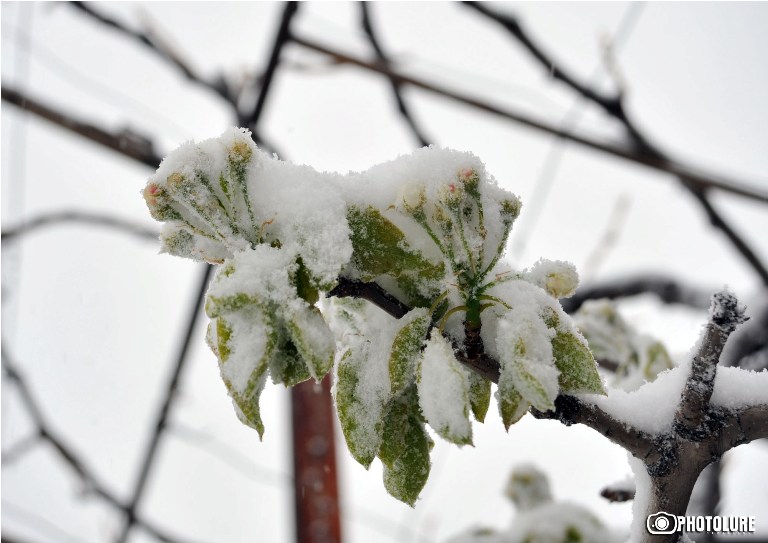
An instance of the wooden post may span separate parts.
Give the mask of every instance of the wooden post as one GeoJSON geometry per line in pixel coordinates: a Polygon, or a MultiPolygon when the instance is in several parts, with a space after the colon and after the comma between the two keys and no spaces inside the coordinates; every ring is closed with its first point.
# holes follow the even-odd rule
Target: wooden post
{"type": "Polygon", "coordinates": [[[293,387],[291,392],[292,402],[296,527],[296,543],[341,543],[340,514],[336,466],[333,411],[330,389],[331,385],[331,378],[328,374],[319,385],[310,380],[293,387]]]}

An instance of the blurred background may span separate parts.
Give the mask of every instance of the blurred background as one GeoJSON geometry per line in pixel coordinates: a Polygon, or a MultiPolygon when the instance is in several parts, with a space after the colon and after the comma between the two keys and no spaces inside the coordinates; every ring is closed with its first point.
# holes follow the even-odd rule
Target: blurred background
{"type": "MultiPolygon", "coordinates": [[[[281,542],[294,538],[290,393],[270,383],[262,397],[265,440],[238,422],[204,339],[205,316],[194,320],[206,267],[158,253],[157,226],[150,218],[140,193],[161,157],[185,141],[215,137],[231,125],[250,126],[259,144],[284,159],[329,171],[359,171],[429,143],[477,153],[501,185],[522,197],[524,209],[510,240],[509,259],[521,269],[543,257],[574,262],[586,287],[617,287],[622,315],[641,331],[662,339],[675,358],[686,357],[707,317],[698,296],[729,285],[758,316],[768,283],[768,101],[768,3],[496,3],[470,6],[457,3],[271,3],[2,3],[2,539],[27,543],[124,541],[281,542]]],[[[458,448],[437,440],[430,480],[413,510],[385,494],[378,462],[368,472],[353,461],[337,436],[341,522],[345,541],[436,543],[475,525],[507,527],[514,511],[502,494],[511,467],[532,461],[549,474],[556,498],[584,504],[615,530],[628,530],[632,503],[611,503],[600,497],[601,488],[630,475],[624,451],[588,429],[525,417],[506,434],[493,406],[485,425],[475,425],[475,447],[458,448]]],[[[733,450],[722,462],[715,502],[721,514],[757,515],[758,536],[768,537],[768,446],[759,442],[733,450]]]]}

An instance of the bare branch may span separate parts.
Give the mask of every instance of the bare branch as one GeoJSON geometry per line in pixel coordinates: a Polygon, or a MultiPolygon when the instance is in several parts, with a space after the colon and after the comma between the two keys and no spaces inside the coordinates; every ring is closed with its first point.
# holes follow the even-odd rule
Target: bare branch
{"type": "Polygon", "coordinates": [[[754,183],[754,187],[734,179],[710,173],[675,161],[641,153],[625,144],[599,140],[587,135],[565,130],[555,125],[507,107],[498,106],[463,93],[400,73],[391,68],[378,63],[372,63],[344,53],[309,39],[295,35],[292,38],[293,42],[304,47],[327,55],[339,62],[351,64],[367,70],[379,73],[402,84],[407,84],[439,95],[531,128],[580,144],[589,148],[661,171],[684,177],[703,189],[715,188],[768,204],[768,194],[756,187],[763,183],[754,183]]]}
{"type": "Polygon", "coordinates": [[[236,105],[236,98],[222,76],[208,81],[194,71],[169,44],[167,40],[161,38],[156,32],[151,29],[146,32],[132,30],[116,20],[98,11],[93,9],[93,4],[89,2],[71,1],[70,5],[98,22],[135,40],[148,48],[162,59],[179,69],[188,80],[212,91],[234,106],[236,105]]]}
{"type": "Polygon", "coordinates": [[[140,224],[107,215],[76,211],[62,211],[39,216],[25,221],[21,225],[4,230],[0,236],[2,240],[8,242],[17,240],[44,227],[68,223],[82,224],[110,228],[145,240],[158,241],[158,231],[147,228],[140,224]]]}
{"type": "Polygon", "coordinates": [[[161,437],[166,428],[171,410],[179,388],[180,379],[188,358],[188,353],[197,324],[213,266],[207,264],[204,269],[186,328],[184,336],[180,345],[173,371],[146,450],[140,468],[139,474],[129,502],[125,508],[126,516],[126,522],[118,541],[125,542],[132,528],[137,522],[139,505],[143,496],[147,481],[155,460],[161,437]]]}
{"type": "MultiPolygon", "coordinates": [[[[428,146],[430,143],[416,123],[403,97],[400,88],[402,83],[391,77],[390,81],[395,99],[397,103],[398,110],[410,128],[414,136],[419,142],[421,146],[428,146]]],[[[389,65],[390,61],[380,44],[373,29],[370,12],[370,4],[365,1],[359,2],[362,14],[362,26],[368,38],[369,42],[374,49],[380,62],[385,65],[389,65]]]]}
{"type": "Polygon", "coordinates": [[[642,294],[652,294],[656,296],[663,302],[669,304],[675,303],[682,304],[698,309],[706,309],[709,305],[710,296],[701,291],[687,286],[671,278],[654,275],[638,275],[638,276],[612,281],[608,281],[597,284],[580,287],[572,297],[560,300],[564,310],[569,313],[573,313],[579,309],[585,301],[604,298],[615,299],[636,296],[642,294]]]}
{"type": "Polygon", "coordinates": [[[129,129],[116,133],[112,133],[63,113],[30,97],[4,84],[2,88],[2,100],[32,113],[64,128],[79,134],[110,149],[153,168],[157,168],[161,160],[154,148],[152,140],[129,129]]]}
{"type": "MultiPolygon", "coordinates": [[[[0,349],[2,353],[2,367],[7,379],[13,382],[19,392],[21,400],[38,431],[39,438],[50,445],[57,454],[70,468],[80,480],[85,490],[98,496],[119,510],[127,511],[127,506],[98,479],[85,461],[78,456],[51,427],[45,418],[36,399],[7,351],[4,340],[0,345],[0,349]]],[[[133,522],[161,541],[171,543],[180,541],[170,536],[140,516],[136,515],[133,522]]]]}
{"type": "Polygon", "coordinates": [[[257,143],[261,141],[258,136],[256,129],[260,118],[263,112],[276,70],[280,62],[280,57],[284,46],[291,38],[290,26],[293,18],[298,10],[299,6],[298,2],[291,1],[286,3],[283,12],[277,34],[262,78],[261,89],[254,107],[252,111],[248,114],[239,115],[239,121],[242,126],[247,126],[252,132],[257,143]]]}
{"type": "Polygon", "coordinates": [[[723,423],[723,429],[717,442],[716,452],[721,455],[735,447],[759,439],[768,438],[768,403],[744,407],[729,411],[723,423]]]}
{"type": "Polygon", "coordinates": [[[611,441],[617,444],[638,458],[650,463],[657,461],[660,457],[657,447],[657,437],[632,427],[624,421],[619,421],[597,406],[572,396],[560,395],[555,399],[555,411],[542,412],[534,409],[530,411],[536,418],[557,420],[568,426],[575,424],[583,424],[600,433],[611,441]]]}
{"type": "MultiPolygon", "coordinates": [[[[626,113],[621,94],[611,97],[604,96],[588,86],[579,82],[559,65],[531,38],[514,17],[494,12],[478,2],[464,2],[464,4],[480,12],[504,26],[514,37],[545,69],[549,70],[553,77],[563,82],[582,96],[600,107],[623,125],[629,136],[634,147],[640,154],[649,156],[661,161],[671,161],[670,156],[657,145],[649,140],[626,113]]],[[[738,252],[740,252],[760,278],[764,285],[768,286],[768,269],[758,258],[743,238],[738,235],[735,231],[713,207],[706,194],[707,187],[697,182],[692,183],[690,178],[683,172],[672,172],[676,175],[683,186],[691,192],[707,214],[713,226],[723,232],[738,252]]]]}
{"type": "Polygon", "coordinates": [[[525,31],[518,19],[511,15],[497,12],[488,8],[484,3],[464,1],[463,5],[473,9],[504,27],[531,55],[553,79],[559,80],[588,100],[597,105],[612,117],[625,124],[631,135],[633,143],[643,152],[649,149],[644,137],[639,133],[629,121],[624,108],[622,97],[620,93],[610,96],[601,93],[586,84],[580,82],[561,64],[555,61],[553,57],[544,51],[543,47],[535,41],[531,35],[525,31]]]}

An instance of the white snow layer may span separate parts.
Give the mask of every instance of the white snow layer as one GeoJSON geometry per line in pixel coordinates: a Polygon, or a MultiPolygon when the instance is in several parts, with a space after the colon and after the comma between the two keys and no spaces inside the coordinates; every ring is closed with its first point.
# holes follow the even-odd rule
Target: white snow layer
{"type": "Polygon", "coordinates": [[[469,409],[469,377],[465,368],[456,360],[452,346],[442,335],[435,332],[427,343],[421,362],[418,386],[420,407],[429,425],[440,435],[456,443],[471,443],[472,431],[468,417],[469,409]]]}

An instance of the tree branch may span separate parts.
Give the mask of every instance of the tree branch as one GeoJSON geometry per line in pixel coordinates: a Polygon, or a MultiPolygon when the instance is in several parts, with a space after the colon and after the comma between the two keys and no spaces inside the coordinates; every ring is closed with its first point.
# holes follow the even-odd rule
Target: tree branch
{"type": "MultiPolygon", "coordinates": [[[[671,162],[669,155],[644,135],[625,111],[621,94],[611,97],[604,96],[588,86],[579,82],[552,59],[525,31],[514,17],[492,11],[480,3],[474,2],[463,2],[463,3],[499,23],[530,53],[532,57],[551,73],[553,78],[560,80],[580,95],[600,107],[611,116],[622,124],[627,132],[634,147],[639,153],[661,161],[671,162]]],[[[735,231],[713,207],[706,194],[707,188],[699,183],[692,183],[689,177],[683,172],[672,172],[677,176],[679,181],[697,200],[707,214],[712,225],[723,232],[737,251],[741,254],[760,278],[763,284],[768,286],[768,269],[758,258],[743,238],[738,235],[735,231]]]]}
{"type": "Polygon", "coordinates": [[[70,5],[96,21],[138,42],[145,46],[162,59],[180,70],[188,80],[213,92],[235,107],[237,98],[227,84],[223,77],[219,77],[213,80],[207,80],[198,74],[168,45],[167,41],[162,39],[153,31],[144,32],[132,30],[116,20],[94,9],[91,2],[70,1],[70,5]]]}
{"type": "Polygon", "coordinates": [[[283,12],[278,30],[267,64],[262,80],[261,89],[253,109],[249,114],[239,114],[239,125],[248,127],[252,131],[254,138],[257,142],[261,141],[257,134],[256,129],[268,96],[276,70],[280,62],[280,57],[284,46],[291,38],[290,24],[299,7],[299,2],[291,1],[286,3],[283,12]]]}
{"type": "Polygon", "coordinates": [[[21,92],[6,85],[2,85],[2,100],[45,119],[64,128],[111,149],[121,154],[153,168],[157,168],[161,160],[154,148],[152,140],[133,131],[126,129],[116,133],[110,132],[61,112],[32,98],[21,92]]]}
{"type": "Polygon", "coordinates": [[[568,313],[574,313],[588,300],[605,298],[614,299],[629,297],[645,294],[652,294],[656,296],[663,302],[669,304],[683,304],[696,309],[706,309],[709,305],[709,296],[702,291],[686,286],[672,278],[654,275],[639,275],[632,277],[611,281],[607,281],[591,285],[581,286],[572,297],[560,300],[563,309],[568,313]]]}
{"type": "MultiPolygon", "coordinates": [[[[3,372],[8,380],[14,383],[19,393],[20,399],[37,429],[37,438],[49,444],[57,454],[76,475],[81,482],[85,490],[98,496],[115,508],[122,511],[127,511],[127,506],[98,479],[84,460],[79,457],[58,435],[51,427],[45,418],[39,405],[21,374],[6,349],[6,343],[4,340],[0,345],[3,372]]],[[[179,542],[179,540],[167,534],[137,514],[134,523],[159,540],[170,543],[179,542]]],[[[3,464],[7,460],[4,455],[3,464]]]]}
{"type": "Polygon", "coordinates": [[[740,181],[710,173],[678,162],[649,155],[620,143],[599,140],[590,136],[566,130],[545,121],[506,107],[501,107],[457,91],[400,73],[389,67],[376,63],[371,63],[331,48],[309,39],[294,34],[292,38],[294,43],[326,55],[341,63],[349,64],[384,75],[393,80],[416,87],[531,128],[574,142],[592,149],[661,171],[679,176],[684,176],[690,181],[703,189],[715,188],[768,204],[768,195],[760,189],[752,187],[740,181]]]}
{"type": "MultiPolygon", "coordinates": [[[[400,89],[401,83],[394,78],[390,78],[393,94],[397,104],[398,110],[410,128],[412,133],[422,147],[430,145],[430,143],[416,123],[407,106],[400,89]]],[[[380,63],[387,66],[391,64],[389,59],[380,44],[374,32],[370,15],[369,3],[365,1],[359,2],[362,14],[362,19],[361,23],[370,43],[374,49],[380,63]]]]}
{"type": "Polygon", "coordinates": [[[0,235],[1,240],[7,242],[14,241],[44,227],[67,223],[83,224],[109,228],[146,240],[157,241],[159,235],[157,231],[147,228],[140,224],[106,215],[87,212],[71,211],[62,211],[43,215],[25,221],[20,225],[6,229],[0,235]]]}
{"type": "Polygon", "coordinates": [[[179,390],[180,377],[188,359],[187,354],[190,347],[212,271],[213,266],[207,264],[204,269],[183,338],[181,342],[172,374],[151,435],[129,503],[125,508],[126,516],[126,521],[118,541],[122,543],[126,541],[131,529],[137,523],[138,508],[157,454],[161,437],[166,427],[172,406],[179,390]]]}

